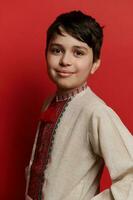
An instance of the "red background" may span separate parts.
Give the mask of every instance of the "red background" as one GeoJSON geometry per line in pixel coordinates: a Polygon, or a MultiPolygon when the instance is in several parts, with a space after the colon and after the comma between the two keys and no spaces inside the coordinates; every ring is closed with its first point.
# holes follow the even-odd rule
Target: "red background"
{"type": "MultiPolygon", "coordinates": [[[[36,130],[37,121],[42,103],[47,95],[54,91],[55,88],[46,75],[46,67],[44,55],[45,41],[45,33],[48,26],[59,13],[75,9],[79,9],[97,18],[100,23],[105,26],[104,32],[105,36],[102,54],[102,64],[99,70],[90,80],[90,84],[94,91],[104,99],[110,106],[114,108],[131,132],[133,129],[132,119],[133,101],[133,87],[132,80],[133,68],[132,64],[133,40],[132,38],[133,34],[133,0],[113,0],[109,1],[103,0],[73,0],[69,1],[63,0],[27,0],[15,1],[1,0],[0,11],[0,84],[0,145],[0,200],[24,200],[25,181],[24,176],[24,169],[29,160],[32,145],[36,130]]],[[[107,187],[111,184],[106,170],[101,185],[101,190],[107,187]]]]}

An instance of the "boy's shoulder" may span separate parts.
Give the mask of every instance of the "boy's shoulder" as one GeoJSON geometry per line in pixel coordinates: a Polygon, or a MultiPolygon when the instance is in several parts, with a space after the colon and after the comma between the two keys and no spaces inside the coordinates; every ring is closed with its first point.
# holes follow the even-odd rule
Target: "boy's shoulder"
{"type": "Polygon", "coordinates": [[[86,92],[86,98],[88,102],[88,99],[90,103],[99,104],[104,104],[105,105],[106,104],[104,100],[100,97],[88,86],[86,92]]]}
{"type": "Polygon", "coordinates": [[[88,87],[86,91],[82,97],[83,97],[81,101],[83,101],[83,109],[90,113],[91,114],[93,113],[97,115],[101,115],[107,113],[105,114],[109,113],[107,114],[111,113],[115,113],[115,111],[108,105],[107,105],[105,101],[100,97],[89,87],[88,87]]]}
{"type": "Polygon", "coordinates": [[[87,88],[83,96],[82,95],[82,100],[80,101],[83,101],[84,106],[87,107],[91,107],[91,108],[95,107],[99,108],[97,107],[108,107],[105,101],[100,97],[89,87],[87,87],[87,88]]]}

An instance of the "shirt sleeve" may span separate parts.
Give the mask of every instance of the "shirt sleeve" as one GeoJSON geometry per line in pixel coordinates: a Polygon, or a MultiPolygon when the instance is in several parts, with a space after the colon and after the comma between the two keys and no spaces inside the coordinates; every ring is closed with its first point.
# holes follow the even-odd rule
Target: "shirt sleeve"
{"type": "Polygon", "coordinates": [[[103,158],[108,169],[112,180],[112,184],[110,188],[105,190],[92,198],[91,200],[133,200],[133,137],[124,125],[116,113],[110,108],[105,106],[105,108],[98,108],[93,114],[91,118],[91,134],[90,139],[92,146],[94,152],[98,155],[103,158]]]}

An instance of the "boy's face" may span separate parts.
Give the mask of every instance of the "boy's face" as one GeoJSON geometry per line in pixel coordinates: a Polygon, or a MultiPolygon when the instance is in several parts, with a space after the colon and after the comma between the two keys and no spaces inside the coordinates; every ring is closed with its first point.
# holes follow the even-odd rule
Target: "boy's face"
{"type": "Polygon", "coordinates": [[[53,82],[54,82],[59,90],[65,91],[73,89],[77,87],[78,87],[86,82],[88,77],[90,73],[94,73],[96,71],[100,64],[100,60],[96,61],[98,62],[93,63],[93,52],[91,48],[85,43],[78,40],[67,33],[63,31],[63,35],[56,34],[55,36],[50,42],[47,53],[46,57],[48,69],[48,73],[53,82]]]}

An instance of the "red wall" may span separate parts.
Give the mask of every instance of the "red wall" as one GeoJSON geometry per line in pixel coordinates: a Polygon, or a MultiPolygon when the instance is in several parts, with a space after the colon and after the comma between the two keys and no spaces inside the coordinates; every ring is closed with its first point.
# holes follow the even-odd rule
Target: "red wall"
{"type": "MultiPolygon", "coordinates": [[[[68,1],[64,0],[27,0],[15,1],[1,0],[0,11],[0,48],[0,77],[0,109],[1,113],[0,118],[0,190],[0,200],[24,200],[24,194],[25,185],[24,174],[24,169],[29,160],[32,145],[37,123],[37,119],[43,101],[48,94],[54,90],[54,86],[50,82],[46,74],[46,68],[44,55],[45,39],[45,32],[48,26],[59,13],[75,9],[80,9],[97,18],[105,28],[104,30],[105,34],[104,44],[102,54],[102,62],[101,69],[90,79],[90,84],[95,91],[110,105],[114,108],[121,117],[130,131],[133,131],[132,117],[133,103],[133,86],[132,82],[133,68],[132,64],[133,40],[132,38],[133,34],[133,0],[113,0],[109,1],[103,0],[74,0],[68,1]]],[[[106,181],[102,181],[101,189],[103,189],[111,183],[107,177],[107,170],[104,174],[106,181]]]]}

